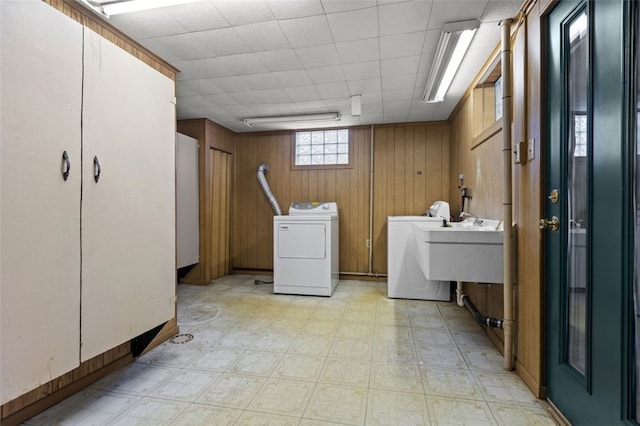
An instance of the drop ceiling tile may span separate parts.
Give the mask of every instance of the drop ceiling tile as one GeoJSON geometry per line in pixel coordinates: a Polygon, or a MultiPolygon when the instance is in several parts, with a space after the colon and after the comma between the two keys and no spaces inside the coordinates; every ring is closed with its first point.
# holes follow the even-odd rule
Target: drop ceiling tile
{"type": "Polygon", "coordinates": [[[489,1],[482,17],[482,22],[496,22],[508,18],[513,18],[522,5],[522,1],[513,0],[513,1],[493,0],[489,1]]]}
{"type": "Polygon", "coordinates": [[[413,90],[416,83],[416,76],[412,74],[405,75],[389,77],[384,77],[382,80],[382,89],[385,90],[410,89],[413,90]]]}
{"type": "Polygon", "coordinates": [[[432,29],[426,31],[425,39],[424,41],[422,53],[424,54],[428,54],[430,53],[435,54],[440,37],[441,33],[441,29],[432,29]]]}
{"type": "Polygon", "coordinates": [[[176,95],[177,97],[186,96],[190,96],[199,95],[198,91],[195,91],[185,85],[185,82],[176,81],[176,95]]]}
{"type": "Polygon", "coordinates": [[[283,87],[276,78],[270,73],[263,73],[259,74],[247,75],[240,77],[242,83],[247,89],[256,90],[263,90],[278,89],[283,87]]]}
{"type": "Polygon", "coordinates": [[[194,33],[194,37],[211,52],[217,56],[222,56],[236,54],[247,53],[251,52],[251,48],[247,45],[234,28],[225,28],[223,29],[219,29],[194,33]]]}
{"type": "Polygon", "coordinates": [[[348,81],[348,86],[350,93],[354,95],[359,94],[363,94],[369,92],[378,92],[382,90],[380,78],[375,79],[353,80],[348,81]]]}
{"type": "Polygon", "coordinates": [[[394,89],[392,90],[383,90],[382,94],[385,105],[386,105],[388,101],[399,101],[407,103],[409,106],[413,98],[413,89],[394,89]]]}
{"type": "Polygon", "coordinates": [[[156,38],[171,35],[186,33],[186,29],[163,9],[152,9],[148,10],[124,14],[115,15],[110,17],[110,22],[129,36],[137,40],[143,40],[149,38],[156,38]]]}
{"type": "Polygon", "coordinates": [[[320,100],[318,93],[315,86],[303,86],[297,87],[285,88],[285,91],[290,98],[294,102],[302,102],[315,101],[320,100]]]}
{"type": "Polygon", "coordinates": [[[378,37],[378,17],[377,8],[372,7],[370,8],[338,13],[332,13],[327,15],[327,19],[335,42],[357,40],[378,37]]]}
{"type": "Polygon", "coordinates": [[[348,87],[346,83],[342,82],[335,83],[329,83],[317,84],[316,87],[321,99],[326,100],[331,99],[342,98],[349,99],[350,103],[350,95],[348,87]]]}
{"type": "Polygon", "coordinates": [[[306,68],[313,68],[323,66],[335,65],[340,64],[340,61],[336,50],[334,44],[326,44],[326,45],[303,48],[299,48],[294,50],[303,66],[306,68]]]}
{"type": "Polygon", "coordinates": [[[270,51],[275,50],[286,49],[290,47],[287,39],[276,21],[265,22],[236,27],[236,31],[246,44],[250,47],[253,52],[270,51]]]}
{"type": "Polygon", "coordinates": [[[498,24],[494,22],[482,24],[476,32],[473,39],[469,49],[473,49],[484,48],[490,52],[500,41],[501,37],[501,30],[498,24]]]}
{"type": "Polygon", "coordinates": [[[383,111],[382,103],[380,102],[376,102],[372,103],[363,103],[362,106],[362,110],[363,114],[367,113],[368,114],[378,114],[382,115],[383,111]]]}
{"type": "Polygon", "coordinates": [[[307,69],[308,74],[312,81],[317,84],[322,83],[345,81],[344,73],[340,65],[333,66],[312,68],[307,69]]]}
{"type": "Polygon", "coordinates": [[[291,19],[279,21],[279,23],[290,44],[294,48],[316,46],[334,42],[326,18],[324,15],[315,16],[296,19],[291,19]]]}
{"type": "Polygon", "coordinates": [[[268,0],[267,2],[271,10],[278,20],[297,18],[318,15],[323,15],[324,11],[321,2],[318,0],[307,0],[303,1],[297,0],[268,0]]]}
{"type": "Polygon", "coordinates": [[[238,105],[237,101],[227,94],[225,93],[221,93],[217,94],[209,95],[202,96],[208,103],[216,106],[229,105],[238,105]]]}
{"type": "Polygon", "coordinates": [[[322,4],[326,13],[332,13],[341,12],[366,8],[372,7],[376,6],[376,0],[322,0],[322,4]]]}
{"type": "Polygon", "coordinates": [[[228,93],[246,91],[247,88],[243,79],[241,76],[235,76],[231,76],[223,77],[212,79],[211,81],[224,92],[228,93]]]}
{"type": "Polygon", "coordinates": [[[420,56],[411,56],[409,57],[387,59],[381,60],[381,70],[383,78],[387,77],[412,74],[416,76],[420,60],[420,56]]]}
{"type": "Polygon", "coordinates": [[[441,28],[445,23],[475,19],[480,19],[488,2],[487,0],[481,0],[465,1],[455,0],[455,7],[450,7],[447,3],[440,1],[434,1],[429,20],[428,29],[441,28]]]}
{"type": "Polygon", "coordinates": [[[237,102],[243,105],[260,104],[268,104],[291,103],[291,100],[284,90],[278,89],[276,90],[262,90],[239,92],[230,94],[237,102]]]}
{"type": "Polygon", "coordinates": [[[145,40],[144,45],[152,51],[162,57],[170,56],[173,61],[180,60],[187,60],[202,59],[211,57],[211,52],[190,33],[175,35],[145,40]],[[167,56],[162,56],[163,52],[167,56]]]}
{"type": "Polygon", "coordinates": [[[382,93],[381,91],[379,92],[366,92],[362,94],[362,104],[378,103],[378,104],[382,105],[382,93]]]}
{"type": "Polygon", "coordinates": [[[221,107],[225,112],[227,114],[238,116],[247,117],[251,112],[249,109],[242,105],[236,104],[228,104],[230,105],[225,105],[221,107]]]}
{"type": "Polygon", "coordinates": [[[380,59],[380,50],[378,37],[369,39],[346,42],[340,42],[336,43],[336,47],[339,56],[343,64],[376,60],[380,59]]]}
{"type": "Polygon", "coordinates": [[[267,70],[272,72],[279,71],[298,70],[303,68],[302,64],[293,50],[289,49],[285,49],[281,50],[264,52],[259,52],[255,54],[267,70]]]}
{"type": "Polygon", "coordinates": [[[181,71],[178,75],[179,80],[208,79],[212,78],[230,76],[234,74],[225,64],[220,61],[220,58],[208,58],[206,59],[202,59],[187,61],[177,61],[172,64],[181,71]]]}
{"type": "Polygon", "coordinates": [[[164,36],[160,38],[141,40],[140,44],[159,57],[166,61],[170,62],[170,63],[181,60],[178,56],[175,55],[175,51],[164,44],[163,40],[164,36]]]}
{"type": "Polygon", "coordinates": [[[348,80],[359,80],[377,77],[381,76],[380,61],[376,61],[372,61],[362,62],[350,64],[343,64],[343,68],[345,75],[348,80]]]}
{"type": "Polygon", "coordinates": [[[241,54],[237,55],[233,55],[217,58],[231,70],[234,75],[247,75],[251,74],[264,73],[268,71],[255,54],[241,54]]]}
{"type": "Polygon", "coordinates": [[[232,1],[228,0],[212,0],[215,7],[230,24],[235,26],[270,21],[276,19],[266,2],[262,0],[236,0],[232,1]]]}
{"type": "Polygon", "coordinates": [[[313,84],[306,70],[293,70],[289,71],[285,71],[273,72],[272,75],[280,85],[282,87],[291,87],[311,85],[313,84]]]}
{"type": "Polygon", "coordinates": [[[167,7],[165,10],[170,15],[188,31],[193,32],[202,31],[220,28],[228,27],[229,23],[225,20],[211,2],[195,2],[176,6],[167,7]]]}
{"type": "Polygon", "coordinates": [[[205,99],[198,95],[193,96],[184,96],[177,99],[177,103],[182,107],[189,108],[204,107],[210,104],[205,99]]]}
{"type": "Polygon", "coordinates": [[[383,59],[393,58],[418,55],[422,52],[425,39],[425,31],[420,31],[418,32],[386,36],[380,37],[380,57],[383,59]]]}
{"type": "MultiPolygon", "coordinates": [[[[432,1],[422,0],[415,0],[406,2],[398,3],[386,4],[379,6],[380,35],[389,35],[406,33],[426,30],[432,5],[432,1]]],[[[453,3],[451,2],[440,2],[441,5],[453,3]]]]}
{"type": "Polygon", "coordinates": [[[418,73],[424,73],[428,74],[430,71],[435,55],[436,54],[431,53],[429,54],[425,54],[421,55],[418,69],[418,73]]]}
{"type": "Polygon", "coordinates": [[[183,87],[188,90],[190,90],[200,95],[206,95],[220,93],[222,92],[222,89],[215,84],[213,80],[205,79],[199,79],[195,80],[177,81],[177,87],[183,87]]]}

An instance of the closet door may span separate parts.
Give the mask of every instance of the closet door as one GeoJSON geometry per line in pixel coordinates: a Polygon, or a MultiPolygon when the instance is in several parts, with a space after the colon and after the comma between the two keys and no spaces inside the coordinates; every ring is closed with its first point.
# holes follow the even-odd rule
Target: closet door
{"type": "Polygon", "coordinates": [[[175,316],[175,129],[174,82],[90,30],[85,30],[83,121],[82,257],[81,360],[86,360],[157,326],[175,316]]]}
{"type": "Polygon", "coordinates": [[[39,0],[2,0],[0,5],[0,114],[2,118],[0,158],[0,287],[0,340],[1,404],[5,403],[79,366],[80,244],[79,226],[80,198],[80,129],[82,50],[82,27],[78,24],[39,0]],[[67,180],[63,179],[63,152],[67,153],[71,168],[67,180]]]}

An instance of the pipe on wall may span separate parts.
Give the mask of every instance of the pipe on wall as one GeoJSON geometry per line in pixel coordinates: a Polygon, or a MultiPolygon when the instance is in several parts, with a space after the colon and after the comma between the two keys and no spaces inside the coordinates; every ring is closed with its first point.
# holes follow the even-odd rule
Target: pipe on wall
{"type": "Polygon", "coordinates": [[[268,164],[263,163],[257,166],[257,178],[266,198],[275,214],[279,216],[283,214],[279,204],[277,200],[272,192],[268,183],[265,176],[265,173],[268,172],[269,168],[268,164]]]}
{"type": "Polygon", "coordinates": [[[512,84],[511,65],[512,61],[511,42],[511,29],[512,19],[506,19],[500,22],[501,30],[501,70],[503,82],[502,105],[503,114],[502,118],[503,166],[503,218],[504,222],[503,241],[503,288],[504,318],[503,322],[504,336],[504,357],[503,366],[505,370],[509,371],[513,369],[514,325],[513,283],[512,256],[513,251],[512,236],[513,211],[512,206],[512,144],[511,135],[512,113],[512,84]]]}

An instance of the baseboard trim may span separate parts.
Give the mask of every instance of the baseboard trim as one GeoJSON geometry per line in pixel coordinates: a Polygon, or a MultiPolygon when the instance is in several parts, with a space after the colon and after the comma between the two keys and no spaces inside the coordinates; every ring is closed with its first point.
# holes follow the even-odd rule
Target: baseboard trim
{"type": "Polygon", "coordinates": [[[70,396],[94,383],[107,375],[112,373],[129,364],[133,361],[133,356],[129,353],[105,366],[75,381],[55,392],[12,414],[5,418],[3,418],[1,422],[3,426],[15,426],[20,424],[58,403],[70,396]]]}

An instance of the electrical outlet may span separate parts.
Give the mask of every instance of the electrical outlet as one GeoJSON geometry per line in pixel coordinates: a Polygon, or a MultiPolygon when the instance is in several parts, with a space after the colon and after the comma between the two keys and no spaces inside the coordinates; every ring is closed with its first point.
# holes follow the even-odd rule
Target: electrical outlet
{"type": "Polygon", "coordinates": [[[531,139],[529,139],[528,143],[527,156],[528,160],[533,160],[535,157],[535,139],[533,138],[531,139]]]}

